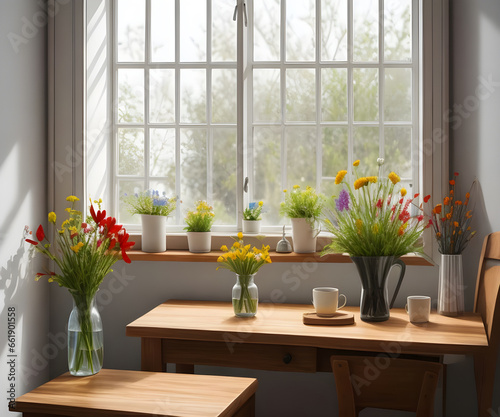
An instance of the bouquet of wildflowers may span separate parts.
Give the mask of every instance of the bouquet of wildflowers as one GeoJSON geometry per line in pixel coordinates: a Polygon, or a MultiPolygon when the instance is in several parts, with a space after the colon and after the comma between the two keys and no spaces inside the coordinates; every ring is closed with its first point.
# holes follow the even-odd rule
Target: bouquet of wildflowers
{"type": "Polygon", "coordinates": [[[213,223],[215,215],[213,211],[213,207],[204,201],[197,201],[196,204],[196,209],[193,211],[188,211],[186,216],[185,221],[187,225],[184,229],[190,232],[210,232],[213,223]]]}
{"type": "Polygon", "coordinates": [[[299,185],[294,185],[292,191],[288,191],[287,189],[283,190],[285,194],[285,201],[281,203],[280,215],[289,217],[290,218],[305,218],[310,224],[314,224],[320,217],[323,207],[325,199],[323,195],[318,193],[311,187],[307,185],[306,189],[301,189],[299,185]]]}
{"type": "Polygon", "coordinates": [[[263,208],[263,201],[259,201],[258,203],[254,202],[250,203],[248,208],[245,209],[243,213],[243,219],[245,220],[249,220],[254,221],[261,220],[260,216],[263,208]]]}
{"type": "Polygon", "coordinates": [[[123,227],[117,224],[115,217],[106,217],[106,211],[101,209],[102,200],[93,201],[99,206],[96,213],[91,199],[90,214],[85,220],[81,211],[75,209],[75,203],[80,200],[74,196],[70,196],[66,199],[72,206],[67,208],[68,218],[63,221],[59,229],[55,227],[57,219],[55,212],[48,213],[48,222],[56,229],[55,238],[53,245],[40,224],[35,234],[36,240],[27,237],[26,241],[32,245],[36,251],[50,259],[58,267],[58,271],[40,272],[36,274],[36,280],[48,275],[48,282],[56,282],[59,286],[67,288],[72,296],[79,313],[78,318],[81,330],[76,340],[75,359],[72,363],[74,369],[69,368],[72,373],[77,373],[84,366],[90,366],[94,374],[93,356],[95,352],[91,317],[90,312],[91,303],[104,278],[110,271],[115,262],[121,259],[128,263],[132,262],[126,253],[135,243],[128,241],[129,235],[123,227]]]}
{"type": "MultiPolygon", "coordinates": [[[[432,224],[432,220],[426,220],[421,206],[417,206],[420,212],[418,216],[412,217],[409,210],[411,205],[416,206],[415,201],[419,196],[407,197],[407,192],[405,188],[396,189],[396,185],[400,182],[400,178],[395,172],[391,172],[386,178],[381,175],[383,159],[379,159],[379,176],[358,177],[356,168],[359,164],[359,160],[354,162],[354,181],[352,185],[346,180],[347,170],[339,170],[334,183],[345,185],[338,197],[331,200],[327,205],[325,212],[327,218],[325,222],[327,228],[334,236],[331,243],[325,247],[323,254],[332,253],[347,253],[351,256],[392,256],[399,257],[410,252],[421,252],[422,248],[418,241],[424,230],[432,224]]],[[[431,196],[426,196],[423,200],[426,204],[431,196]]]]}
{"type": "MultiPolygon", "coordinates": [[[[465,200],[457,199],[455,193],[456,178],[459,174],[455,171],[453,179],[449,181],[449,194],[445,196],[442,203],[436,205],[432,211],[434,219],[433,226],[434,231],[438,244],[440,253],[445,254],[461,254],[477,231],[472,231],[470,224],[472,219],[472,209],[470,209],[469,204],[471,194],[470,191],[465,194],[465,200]]],[[[471,187],[471,189],[475,186],[475,181],[471,187]]]]}
{"type": "Polygon", "coordinates": [[[164,192],[160,195],[159,191],[155,190],[149,190],[131,195],[125,195],[124,202],[129,205],[131,214],[140,214],[164,216],[168,216],[176,209],[176,198],[167,198],[164,192]]]}

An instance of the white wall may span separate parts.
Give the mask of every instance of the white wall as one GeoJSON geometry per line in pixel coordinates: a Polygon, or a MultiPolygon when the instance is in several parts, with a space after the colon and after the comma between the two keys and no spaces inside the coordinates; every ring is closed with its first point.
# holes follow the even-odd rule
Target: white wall
{"type": "MultiPolygon", "coordinates": [[[[450,120],[450,172],[460,172],[459,180],[464,194],[475,177],[479,180],[480,187],[473,197],[476,203],[474,225],[479,234],[464,253],[464,268],[467,308],[472,309],[479,258],[483,239],[487,233],[500,230],[500,182],[500,136],[500,57],[498,45],[500,44],[500,2],[493,0],[451,0],[451,76],[450,89],[452,93],[449,107],[453,110],[450,120]]],[[[493,415],[500,415],[500,366],[497,366],[495,390],[496,394],[493,401],[493,415]]],[[[465,409],[459,404],[448,402],[451,415],[474,415],[470,407],[465,409]]],[[[459,366],[450,367],[450,380],[463,378],[463,369],[459,366]]]]}
{"type": "Polygon", "coordinates": [[[35,228],[46,219],[46,56],[44,14],[35,0],[2,0],[0,6],[0,177],[2,201],[0,205],[0,408],[0,415],[7,415],[7,393],[11,388],[10,384],[14,383],[15,396],[19,396],[46,381],[49,373],[48,364],[49,358],[53,353],[48,350],[48,314],[49,296],[47,283],[34,282],[34,275],[42,266],[40,262],[31,263],[23,239],[24,225],[35,228]],[[15,309],[15,357],[9,355],[7,343],[7,320],[9,310],[15,309]],[[15,362],[15,380],[8,381],[11,368],[6,363],[13,358],[15,362]]]}

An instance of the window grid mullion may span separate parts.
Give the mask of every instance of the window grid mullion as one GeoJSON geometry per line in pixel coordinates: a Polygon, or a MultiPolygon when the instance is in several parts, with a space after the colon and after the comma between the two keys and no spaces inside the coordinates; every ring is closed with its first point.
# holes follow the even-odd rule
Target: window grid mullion
{"type": "Polygon", "coordinates": [[[207,32],[206,35],[207,66],[206,73],[206,118],[207,130],[206,135],[207,145],[207,201],[212,202],[213,196],[213,140],[212,117],[213,113],[212,80],[213,70],[212,65],[212,0],[207,0],[206,27],[207,32]]]}
{"type": "Polygon", "coordinates": [[[378,25],[379,31],[379,93],[378,101],[379,111],[379,156],[385,159],[385,144],[384,113],[384,101],[385,79],[385,64],[384,47],[385,49],[384,40],[385,25],[384,14],[384,0],[379,0],[379,23],[378,25]]]}
{"type": "Polygon", "coordinates": [[[285,125],[286,119],[286,70],[285,66],[286,56],[286,0],[281,0],[280,7],[280,53],[280,96],[281,106],[280,110],[281,114],[281,170],[281,175],[282,189],[287,188],[287,142],[285,125]]]}
{"type": "MultiPolygon", "coordinates": [[[[348,35],[347,33],[348,39],[348,64],[347,68],[348,78],[347,82],[348,94],[348,113],[347,117],[348,121],[348,167],[350,167],[353,161],[354,147],[354,131],[353,122],[354,118],[353,87],[353,15],[353,0],[348,0],[348,35]]],[[[349,176],[351,175],[351,170],[348,168],[349,176]]]]}
{"type": "Polygon", "coordinates": [[[149,123],[149,101],[150,81],[149,64],[151,61],[151,0],[146,0],[145,5],[146,9],[145,20],[146,18],[145,39],[145,56],[144,79],[144,115],[143,119],[144,123],[144,169],[146,188],[151,188],[150,179],[150,146],[149,123]]]}
{"type": "Polygon", "coordinates": [[[321,91],[322,87],[321,78],[321,64],[320,66],[321,58],[321,0],[316,0],[316,9],[315,22],[316,30],[315,66],[316,90],[315,98],[316,96],[316,187],[319,191],[322,181],[322,145],[321,122],[321,91]]]}
{"type": "MultiPolygon", "coordinates": [[[[175,95],[174,99],[175,103],[174,105],[175,109],[175,183],[176,197],[181,197],[181,141],[180,137],[181,133],[180,122],[180,64],[179,66],[180,58],[180,0],[175,0],[175,37],[174,35],[175,43],[175,95]]],[[[180,224],[181,214],[180,204],[177,204],[175,216],[176,220],[176,224],[180,224]]]]}

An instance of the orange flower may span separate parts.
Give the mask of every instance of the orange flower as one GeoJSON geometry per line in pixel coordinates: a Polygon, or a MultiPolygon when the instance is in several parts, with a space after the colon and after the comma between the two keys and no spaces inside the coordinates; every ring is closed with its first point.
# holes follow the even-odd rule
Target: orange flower
{"type": "Polygon", "coordinates": [[[468,191],[465,196],[466,196],[466,199],[470,199],[470,194],[468,191]]]}
{"type": "Polygon", "coordinates": [[[453,186],[455,185],[455,180],[450,180],[449,183],[452,187],[453,186]]]}
{"type": "Polygon", "coordinates": [[[455,200],[455,205],[462,205],[462,201],[458,200],[456,202],[455,200]]]}
{"type": "Polygon", "coordinates": [[[459,227],[459,224],[456,220],[454,223],[454,227],[457,228],[459,227]]]}
{"type": "Polygon", "coordinates": [[[445,205],[449,205],[450,201],[450,198],[449,197],[445,197],[443,201],[444,206],[445,205]]]}
{"type": "Polygon", "coordinates": [[[452,213],[447,213],[446,215],[446,219],[449,219],[447,220],[451,219],[452,215],[452,213]]]}
{"type": "Polygon", "coordinates": [[[468,212],[467,210],[466,217],[467,219],[468,217],[468,219],[472,217],[471,212],[471,210],[469,210],[468,212]]]}
{"type": "Polygon", "coordinates": [[[436,214],[440,214],[442,211],[442,206],[443,205],[440,204],[436,205],[433,211],[436,214]]]}
{"type": "Polygon", "coordinates": [[[437,238],[440,238],[441,237],[441,233],[439,232],[437,232],[436,235],[437,238]]]}

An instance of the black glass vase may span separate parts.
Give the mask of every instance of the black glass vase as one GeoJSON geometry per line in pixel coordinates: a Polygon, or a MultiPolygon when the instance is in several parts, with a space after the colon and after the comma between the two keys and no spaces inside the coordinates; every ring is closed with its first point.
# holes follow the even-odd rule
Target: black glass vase
{"type": "Polygon", "coordinates": [[[360,256],[351,258],[357,268],[362,283],[360,306],[360,319],[367,322],[377,322],[389,320],[390,315],[389,311],[392,307],[399,291],[405,272],[406,267],[403,261],[393,256],[360,256]],[[388,301],[388,276],[391,269],[395,265],[399,266],[401,270],[399,278],[394,294],[390,303],[388,301]]]}

